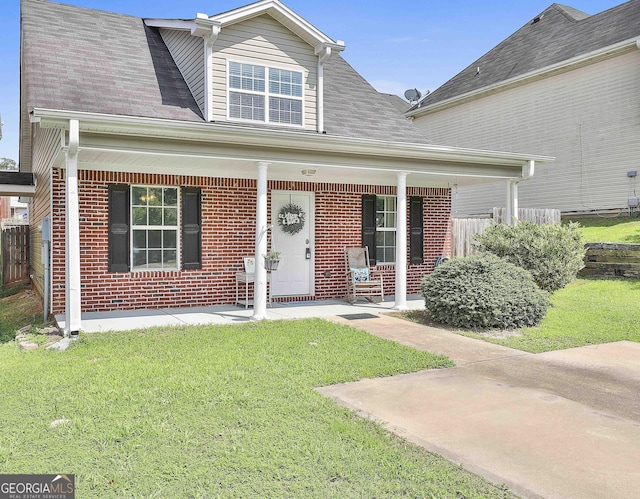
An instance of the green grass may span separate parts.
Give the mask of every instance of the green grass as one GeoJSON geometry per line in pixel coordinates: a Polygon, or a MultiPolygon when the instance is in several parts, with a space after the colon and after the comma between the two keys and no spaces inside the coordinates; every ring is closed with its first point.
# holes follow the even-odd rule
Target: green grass
{"type": "MultiPolygon", "coordinates": [[[[575,219],[581,226],[580,231],[583,235],[585,242],[611,242],[634,243],[640,243],[640,220],[636,217],[623,216],[619,217],[595,217],[575,219]]],[[[564,223],[570,220],[563,220],[564,223]]]]}
{"type": "Polygon", "coordinates": [[[352,328],[317,319],[301,321],[258,322],[232,326],[208,326],[85,335],[66,352],[22,351],[13,343],[0,345],[0,473],[76,473],[79,497],[244,497],[365,498],[382,497],[512,497],[503,487],[497,487],[447,461],[401,439],[319,394],[314,387],[360,379],[452,365],[446,357],[436,356],[377,338],[352,328]],[[55,428],[50,425],[55,420],[66,420],[55,428]]]}
{"type": "Polygon", "coordinates": [[[0,344],[13,340],[17,329],[30,324],[39,325],[43,323],[42,306],[38,297],[31,291],[24,287],[16,287],[14,288],[3,289],[0,293],[0,344]]]}
{"type": "Polygon", "coordinates": [[[640,342],[640,280],[579,279],[553,294],[552,305],[540,326],[522,329],[522,336],[511,336],[504,338],[496,338],[483,334],[466,331],[460,333],[529,352],[540,352],[626,340],[640,342]]]}

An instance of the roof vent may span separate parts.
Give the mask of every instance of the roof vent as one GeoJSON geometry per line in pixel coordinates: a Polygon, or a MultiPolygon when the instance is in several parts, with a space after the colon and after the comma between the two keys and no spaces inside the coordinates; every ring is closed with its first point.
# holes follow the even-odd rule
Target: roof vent
{"type": "Polygon", "coordinates": [[[530,24],[532,25],[538,23],[542,18],[544,14],[541,14],[533,19],[530,24]]]}

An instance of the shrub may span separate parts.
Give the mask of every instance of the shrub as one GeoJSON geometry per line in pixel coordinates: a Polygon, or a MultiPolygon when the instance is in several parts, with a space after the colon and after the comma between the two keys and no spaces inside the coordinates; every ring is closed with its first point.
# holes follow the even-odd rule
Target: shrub
{"type": "Polygon", "coordinates": [[[564,287],[575,279],[578,272],[583,266],[585,251],[583,238],[578,229],[579,225],[574,223],[566,225],[555,224],[537,225],[531,222],[520,222],[514,226],[509,226],[502,224],[491,226],[481,235],[475,236],[481,251],[492,253],[512,263],[529,271],[537,285],[544,290],[553,292],[564,287]]]}
{"type": "Polygon", "coordinates": [[[517,328],[536,325],[544,318],[549,304],[549,295],[538,288],[529,272],[491,254],[482,254],[451,260],[439,266],[422,280],[422,293],[425,299],[426,308],[434,320],[465,328],[517,328]]]}

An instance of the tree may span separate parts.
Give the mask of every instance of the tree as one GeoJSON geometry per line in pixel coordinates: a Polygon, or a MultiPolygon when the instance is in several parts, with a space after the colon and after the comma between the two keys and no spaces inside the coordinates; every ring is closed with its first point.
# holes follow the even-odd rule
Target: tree
{"type": "Polygon", "coordinates": [[[18,171],[18,167],[16,161],[12,159],[4,157],[3,157],[1,158],[0,159],[0,170],[18,171]]]}

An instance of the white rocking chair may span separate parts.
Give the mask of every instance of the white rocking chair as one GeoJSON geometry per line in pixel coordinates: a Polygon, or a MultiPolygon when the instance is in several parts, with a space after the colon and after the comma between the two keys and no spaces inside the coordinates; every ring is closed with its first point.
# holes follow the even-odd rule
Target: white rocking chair
{"type": "Polygon", "coordinates": [[[372,297],[379,297],[379,301],[384,301],[384,297],[383,278],[382,274],[371,270],[369,266],[369,256],[368,247],[349,247],[344,249],[345,258],[347,289],[347,293],[346,300],[352,304],[360,297],[364,297],[369,301],[373,302],[372,297]]]}

